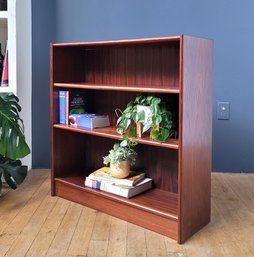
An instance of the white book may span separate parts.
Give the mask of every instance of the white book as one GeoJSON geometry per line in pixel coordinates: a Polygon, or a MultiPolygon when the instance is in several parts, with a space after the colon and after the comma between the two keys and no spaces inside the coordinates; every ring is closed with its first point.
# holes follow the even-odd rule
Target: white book
{"type": "Polygon", "coordinates": [[[152,188],[152,179],[150,178],[146,178],[139,183],[135,186],[132,186],[120,185],[113,182],[106,181],[102,181],[94,180],[88,177],[86,177],[85,184],[86,186],[97,189],[124,197],[129,198],[139,194],[152,188]]]}

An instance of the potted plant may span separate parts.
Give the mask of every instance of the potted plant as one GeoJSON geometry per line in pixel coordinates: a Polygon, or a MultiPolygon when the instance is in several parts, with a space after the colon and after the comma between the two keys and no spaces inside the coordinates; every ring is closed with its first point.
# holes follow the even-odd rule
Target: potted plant
{"type": "Polygon", "coordinates": [[[119,178],[123,178],[127,177],[130,173],[130,166],[135,164],[137,155],[136,151],[132,148],[137,144],[135,140],[133,138],[129,138],[125,135],[122,139],[121,143],[115,143],[113,147],[109,152],[108,156],[103,157],[103,163],[106,165],[110,164],[110,172],[113,177],[119,178]]]}
{"type": "Polygon", "coordinates": [[[137,96],[135,100],[128,103],[124,111],[117,109],[116,112],[119,117],[117,121],[117,132],[122,135],[126,133],[133,134],[134,129],[132,125],[131,125],[133,120],[136,124],[136,126],[142,124],[142,128],[139,136],[146,132],[150,129],[150,137],[155,140],[160,142],[164,142],[170,137],[177,137],[177,131],[176,131],[172,113],[168,110],[166,105],[159,96],[155,95],[147,94],[149,95],[143,95],[137,96]]]}
{"type": "Polygon", "coordinates": [[[27,166],[22,165],[21,161],[18,159],[25,157],[30,153],[30,149],[25,140],[23,122],[19,115],[21,108],[18,103],[19,99],[12,93],[0,93],[0,193],[1,195],[2,183],[2,178],[4,178],[6,182],[12,189],[16,189],[18,185],[22,183],[25,178],[27,174],[27,166]]]}

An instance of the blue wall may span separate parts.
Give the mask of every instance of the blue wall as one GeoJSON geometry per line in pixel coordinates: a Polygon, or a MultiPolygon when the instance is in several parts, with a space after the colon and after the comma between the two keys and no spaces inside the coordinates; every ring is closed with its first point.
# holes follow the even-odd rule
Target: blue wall
{"type": "MultiPolygon", "coordinates": [[[[252,98],[254,94],[254,88],[252,84],[254,80],[253,64],[254,60],[254,31],[253,27],[254,21],[254,0],[241,1],[237,0],[219,0],[215,1],[193,0],[180,0],[176,1],[166,0],[155,1],[149,0],[111,0],[107,1],[91,0],[55,0],[55,42],[62,42],[87,41],[165,36],[184,34],[206,37],[214,39],[214,55],[213,122],[213,170],[218,171],[254,172],[254,118],[252,112],[254,105],[252,98]],[[230,120],[216,120],[216,106],[217,101],[226,101],[230,102],[231,111],[230,120]]],[[[42,93],[48,101],[48,92],[45,84],[42,93]]],[[[34,157],[34,164],[44,162],[39,157],[34,157]]],[[[45,134],[39,139],[45,142],[49,134],[45,134]]]]}
{"type": "Polygon", "coordinates": [[[50,0],[33,0],[32,2],[32,168],[44,168],[50,166],[50,119],[49,96],[49,42],[54,41],[55,29],[55,2],[50,0]]]}

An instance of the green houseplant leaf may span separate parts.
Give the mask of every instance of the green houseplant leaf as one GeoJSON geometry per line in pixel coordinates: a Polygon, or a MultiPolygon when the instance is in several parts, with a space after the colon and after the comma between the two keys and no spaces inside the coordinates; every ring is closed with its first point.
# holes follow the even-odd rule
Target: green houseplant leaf
{"type": "Polygon", "coordinates": [[[14,94],[10,93],[1,93],[0,96],[0,154],[8,158],[15,160],[19,158],[23,158],[31,152],[25,140],[23,122],[19,115],[21,108],[18,102],[18,98],[14,94]]]}
{"type": "Polygon", "coordinates": [[[159,142],[164,142],[170,137],[176,137],[177,133],[174,116],[172,114],[168,109],[167,103],[157,94],[143,94],[137,96],[134,101],[129,102],[124,110],[116,109],[116,113],[118,117],[117,123],[116,125],[118,126],[117,131],[121,136],[126,134],[134,138],[135,134],[134,134],[132,122],[136,123],[141,122],[143,125],[142,129],[142,133],[144,133],[151,129],[150,134],[151,139],[155,140],[159,142]],[[148,107],[149,112],[143,111],[148,109],[144,107],[148,107]]]}
{"type": "Polygon", "coordinates": [[[25,140],[23,120],[20,118],[19,113],[21,111],[21,107],[18,102],[20,100],[12,93],[0,93],[0,194],[2,187],[2,178],[3,176],[6,182],[12,189],[16,189],[18,185],[22,183],[25,178],[27,174],[27,166],[22,165],[21,161],[17,159],[27,156],[30,152],[30,149],[25,140]]]}

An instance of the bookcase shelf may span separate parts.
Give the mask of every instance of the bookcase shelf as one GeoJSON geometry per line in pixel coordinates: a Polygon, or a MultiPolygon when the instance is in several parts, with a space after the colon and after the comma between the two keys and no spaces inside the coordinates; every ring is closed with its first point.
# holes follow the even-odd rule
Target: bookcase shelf
{"type": "Polygon", "coordinates": [[[154,88],[148,87],[142,86],[144,87],[139,87],[134,85],[124,86],[123,85],[119,86],[114,85],[102,84],[97,84],[77,83],[54,83],[55,88],[56,87],[67,88],[87,89],[94,90],[110,90],[136,92],[156,93],[166,93],[179,94],[180,90],[169,86],[168,88],[154,88]]]}
{"type": "Polygon", "coordinates": [[[170,237],[182,243],[204,226],[210,221],[211,154],[211,98],[212,50],[213,44],[211,40],[180,35],[175,37],[93,42],[65,43],[51,44],[50,66],[51,70],[51,117],[52,151],[52,194],[68,199],[109,214],[170,237]],[[138,158],[133,170],[144,172],[153,180],[153,188],[130,199],[125,198],[84,186],[85,177],[102,166],[102,158],[121,137],[116,131],[116,120],[115,109],[124,109],[127,103],[135,99],[137,94],[149,93],[161,96],[166,105],[172,112],[176,121],[178,132],[178,139],[168,139],[164,144],[150,139],[148,135],[136,139],[138,143],[136,147],[138,158]],[[83,90],[86,96],[86,111],[92,113],[105,114],[109,115],[110,127],[91,129],[80,128],[59,124],[59,90],[83,90]]]}
{"type": "MultiPolygon", "coordinates": [[[[62,129],[71,131],[79,133],[83,133],[102,137],[115,139],[119,139],[122,137],[116,131],[116,127],[114,126],[101,128],[91,129],[81,128],[76,128],[69,125],[55,124],[54,123],[54,128],[62,129]]],[[[136,138],[136,141],[141,144],[151,145],[161,147],[176,149],[178,149],[178,141],[179,140],[170,138],[166,142],[162,143],[152,140],[148,135],[146,136],[142,136],[142,138],[136,138]]]]}
{"type": "Polygon", "coordinates": [[[128,205],[133,206],[142,210],[150,212],[161,216],[167,218],[174,220],[178,220],[177,211],[178,207],[177,202],[177,194],[157,189],[153,189],[145,192],[135,197],[129,199],[102,191],[84,186],[84,176],[70,176],[68,177],[56,178],[57,183],[64,185],[67,185],[74,188],[81,190],[83,194],[93,194],[99,197],[107,198],[113,201],[121,202],[128,205]]]}

